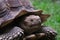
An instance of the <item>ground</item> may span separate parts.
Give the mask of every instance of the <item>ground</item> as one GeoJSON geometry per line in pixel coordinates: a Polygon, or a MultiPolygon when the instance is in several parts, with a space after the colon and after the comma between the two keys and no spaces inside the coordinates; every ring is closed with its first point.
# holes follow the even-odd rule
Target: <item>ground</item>
{"type": "Polygon", "coordinates": [[[49,26],[56,30],[58,34],[56,39],[59,40],[60,40],[60,1],[56,1],[52,2],[52,0],[31,0],[31,1],[33,4],[36,10],[37,9],[41,9],[45,12],[42,13],[49,14],[51,15],[48,19],[44,24],[44,25],[49,26]]]}

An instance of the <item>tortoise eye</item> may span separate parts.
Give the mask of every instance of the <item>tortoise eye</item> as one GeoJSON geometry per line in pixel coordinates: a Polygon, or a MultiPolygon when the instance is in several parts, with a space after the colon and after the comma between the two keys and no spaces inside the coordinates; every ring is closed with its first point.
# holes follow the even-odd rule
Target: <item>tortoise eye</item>
{"type": "Polygon", "coordinates": [[[34,19],[29,20],[32,22],[33,20],[34,19]]]}

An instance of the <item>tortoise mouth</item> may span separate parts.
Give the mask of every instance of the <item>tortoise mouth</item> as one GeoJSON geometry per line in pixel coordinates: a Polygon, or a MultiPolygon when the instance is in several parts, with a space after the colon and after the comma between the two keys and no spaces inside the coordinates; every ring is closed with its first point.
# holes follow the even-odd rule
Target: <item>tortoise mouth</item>
{"type": "Polygon", "coordinates": [[[0,18],[6,15],[8,10],[7,9],[6,7],[5,10],[4,8],[1,12],[0,10],[0,18]]]}

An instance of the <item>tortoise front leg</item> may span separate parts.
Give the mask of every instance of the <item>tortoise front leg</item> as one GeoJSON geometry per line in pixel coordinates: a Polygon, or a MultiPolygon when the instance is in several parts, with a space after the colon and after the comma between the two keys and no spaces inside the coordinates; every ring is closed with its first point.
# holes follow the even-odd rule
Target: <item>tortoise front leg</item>
{"type": "Polygon", "coordinates": [[[20,39],[23,35],[23,30],[21,28],[15,26],[15,27],[10,28],[12,29],[6,29],[4,33],[3,31],[3,34],[0,35],[0,40],[22,40],[20,39]]]}
{"type": "Polygon", "coordinates": [[[56,35],[57,35],[56,31],[49,27],[42,27],[41,31],[45,33],[46,33],[47,37],[46,36],[47,39],[45,40],[55,40],[56,35]]]}

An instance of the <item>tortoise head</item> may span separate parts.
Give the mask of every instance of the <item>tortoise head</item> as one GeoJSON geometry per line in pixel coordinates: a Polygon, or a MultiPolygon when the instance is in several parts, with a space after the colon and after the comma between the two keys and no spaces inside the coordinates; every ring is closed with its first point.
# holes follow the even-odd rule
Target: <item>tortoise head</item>
{"type": "Polygon", "coordinates": [[[29,34],[34,32],[38,30],[39,30],[39,29],[41,25],[41,18],[37,15],[29,15],[25,17],[24,16],[23,21],[22,19],[20,26],[21,24],[21,28],[25,30],[25,32],[29,34]]]}
{"type": "Polygon", "coordinates": [[[5,0],[0,0],[0,17],[4,16],[6,13],[4,13],[6,10],[6,5],[4,1],[5,0]]]}
{"type": "Polygon", "coordinates": [[[26,17],[24,21],[25,23],[26,21],[27,25],[31,25],[30,26],[41,24],[41,18],[37,15],[30,15],[26,17]]]}

